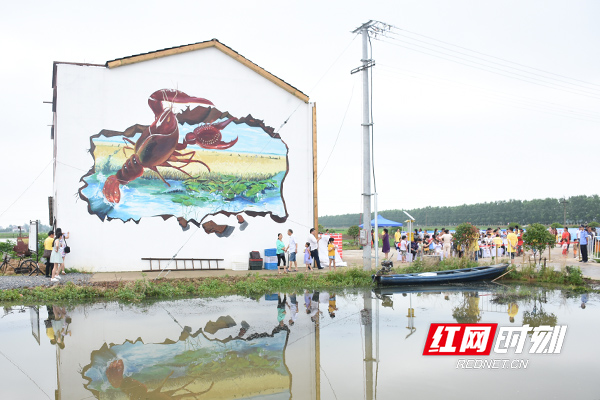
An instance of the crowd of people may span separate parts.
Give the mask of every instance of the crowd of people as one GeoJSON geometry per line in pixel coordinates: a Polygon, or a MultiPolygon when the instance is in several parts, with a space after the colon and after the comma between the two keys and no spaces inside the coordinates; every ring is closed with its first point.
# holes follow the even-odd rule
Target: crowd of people
{"type": "MultiPolygon", "coordinates": [[[[505,231],[499,227],[495,229],[488,228],[480,233],[469,249],[461,249],[448,229],[444,228],[440,230],[436,229],[431,233],[416,228],[413,232],[402,232],[398,228],[394,234],[394,245],[398,253],[398,262],[407,263],[427,255],[433,255],[438,256],[442,259],[454,256],[462,257],[465,253],[472,253],[474,259],[499,256],[508,256],[512,260],[523,254],[523,236],[524,230],[518,227],[508,227],[505,231]]],[[[571,243],[573,243],[573,253],[576,259],[580,253],[582,262],[588,262],[587,243],[596,236],[596,229],[586,225],[580,225],[576,238],[572,238],[567,228],[563,228],[560,232],[555,228],[549,228],[549,232],[556,236],[556,243],[563,248],[563,255],[567,255],[571,243]]],[[[382,238],[382,248],[385,258],[388,258],[391,247],[388,229],[384,228],[382,238]]],[[[372,236],[374,241],[374,230],[372,230],[372,236]]]]}
{"type": "MultiPolygon", "coordinates": [[[[335,318],[335,313],[338,309],[336,303],[336,294],[324,292],[304,290],[304,303],[306,313],[310,318],[312,322],[317,322],[323,314],[320,304],[327,304],[327,311],[331,319],[335,318]]],[[[296,322],[299,311],[299,306],[296,293],[289,294],[289,304],[288,302],[288,294],[284,294],[278,293],[277,318],[279,326],[284,327],[286,318],[289,316],[288,325],[293,326],[296,322]],[[289,310],[289,315],[287,309],[289,310]]]]}
{"type": "MultiPolygon", "coordinates": [[[[288,237],[288,244],[286,245],[283,240],[283,235],[279,232],[276,243],[276,250],[278,274],[294,272],[298,272],[297,257],[299,250],[299,246],[292,229],[288,229],[287,233],[288,237]],[[288,255],[288,265],[286,265],[286,252],[288,255]]],[[[322,236],[316,228],[311,228],[305,244],[303,252],[304,256],[304,263],[307,272],[316,269],[324,269],[321,264],[318,249],[319,245],[318,243],[322,236]]],[[[327,244],[328,262],[328,266],[329,270],[336,271],[336,252],[338,249],[334,242],[334,238],[329,237],[327,244]]],[[[329,230],[327,229],[324,235],[329,236],[329,230]]]]}

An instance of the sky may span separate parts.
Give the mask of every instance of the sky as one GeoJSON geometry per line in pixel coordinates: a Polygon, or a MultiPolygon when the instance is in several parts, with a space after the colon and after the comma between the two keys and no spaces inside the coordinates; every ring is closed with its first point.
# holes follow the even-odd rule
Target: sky
{"type": "MultiPolygon", "coordinates": [[[[379,210],[458,205],[478,202],[596,194],[600,119],[600,54],[598,50],[600,4],[596,1],[427,1],[260,1],[207,2],[203,1],[39,1],[6,3],[0,16],[0,34],[2,46],[0,114],[2,118],[0,169],[4,188],[0,197],[0,227],[36,219],[48,224],[48,197],[52,191],[51,105],[42,102],[52,100],[52,61],[103,63],[107,60],[216,38],[255,63],[306,93],[317,105],[318,137],[319,215],[362,212],[362,88],[359,74],[349,73],[361,63],[361,39],[350,32],[368,20],[381,21],[394,27],[386,37],[372,38],[374,151],[379,210]]],[[[270,125],[279,127],[288,114],[270,125]]],[[[285,141],[285,126],[279,131],[285,141]]]]}

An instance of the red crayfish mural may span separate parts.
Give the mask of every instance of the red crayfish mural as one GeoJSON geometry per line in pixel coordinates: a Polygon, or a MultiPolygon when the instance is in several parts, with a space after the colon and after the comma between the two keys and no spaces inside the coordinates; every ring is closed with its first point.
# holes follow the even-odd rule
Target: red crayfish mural
{"type": "Polygon", "coordinates": [[[212,102],[203,98],[189,96],[181,91],[170,89],[162,89],[151,94],[148,99],[148,103],[155,116],[154,122],[149,126],[143,128],[141,136],[135,142],[126,137],[122,138],[128,145],[123,150],[133,150],[133,154],[129,157],[117,173],[108,177],[105,182],[102,191],[107,201],[114,203],[119,203],[121,198],[120,185],[124,185],[142,176],[144,169],[149,169],[155,172],[166,185],[170,186],[156,167],[166,167],[173,168],[185,174],[190,176],[183,168],[192,163],[199,163],[203,165],[210,171],[210,167],[202,161],[193,159],[195,152],[191,151],[184,152],[188,145],[196,144],[205,149],[221,150],[230,148],[237,142],[237,138],[229,142],[222,142],[221,131],[235,118],[229,118],[222,122],[215,124],[206,124],[198,127],[186,135],[183,141],[179,144],[179,132],[177,115],[173,112],[173,104],[197,104],[213,106],[212,102]]]}

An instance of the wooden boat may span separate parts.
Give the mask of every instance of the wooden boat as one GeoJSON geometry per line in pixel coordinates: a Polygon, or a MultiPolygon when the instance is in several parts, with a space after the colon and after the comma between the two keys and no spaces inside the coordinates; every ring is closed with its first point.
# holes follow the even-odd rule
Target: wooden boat
{"type": "Polygon", "coordinates": [[[509,264],[497,264],[497,265],[451,270],[439,271],[419,273],[381,275],[373,275],[374,281],[381,285],[391,286],[412,285],[442,284],[470,282],[488,280],[494,279],[506,272],[509,264]]]}

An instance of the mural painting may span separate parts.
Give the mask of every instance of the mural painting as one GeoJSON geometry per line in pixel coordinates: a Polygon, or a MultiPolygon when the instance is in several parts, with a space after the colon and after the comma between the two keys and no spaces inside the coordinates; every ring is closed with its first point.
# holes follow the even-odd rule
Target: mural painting
{"type": "MultiPolygon", "coordinates": [[[[237,215],[239,224],[246,224],[241,212],[253,216],[270,216],[275,222],[285,222],[288,215],[282,191],[283,183],[288,171],[287,146],[273,129],[250,115],[238,118],[217,109],[210,100],[192,96],[178,90],[163,89],[152,93],[148,99],[149,106],[154,115],[154,121],[149,125],[135,124],[122,131],[103,130],[90,138],[90,152],[94,161],[93,167],[80,179],[84,184],[79,191],[80,197],[88,203],[88,211],[103,220],[117,219],[139,221],[142,217],[160,216],[165,219],[176,217],[185,229],[189,221],[198,225],[209,216],[218,214],[237,215]]],[[[227,236],[227,227],[207,220],[203,225],[206,232],[227,236]]]]}
{"type": "Polygon", "coordinates": [[[248,398],[260,395],[275,399],[290,399],[291,375],[285,363],[285,351],[289,335],[289,327],[275,327],[272,333],[256,333],[244,338],[246,328],[242,328],[236,338],[230,337],[224,340],[210,339],[200,330],[194,334],[186,326],[177,342],[168,340],[163,343],[145,343],[140,339],[118,345],[104,345],[98,350],[91,353],[91,363],[83,368],[82,375],[87,382],[84,386],[97,398],[123,399],[138,398],[158,399],[167,398],[222,398],[248,398]]]}

